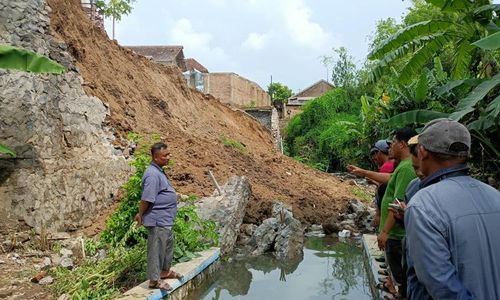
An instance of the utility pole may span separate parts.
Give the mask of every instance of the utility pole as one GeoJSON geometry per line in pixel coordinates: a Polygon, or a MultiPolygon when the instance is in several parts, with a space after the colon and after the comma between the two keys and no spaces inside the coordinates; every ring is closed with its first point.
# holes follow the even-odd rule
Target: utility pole
{"type": "Polygon", "coordinates": [[[273,91],[272,86],[273,82],[272,75],[270,77],[270,90],[269,88],[270,95],[271,105],[273,105],[273,91]]]}

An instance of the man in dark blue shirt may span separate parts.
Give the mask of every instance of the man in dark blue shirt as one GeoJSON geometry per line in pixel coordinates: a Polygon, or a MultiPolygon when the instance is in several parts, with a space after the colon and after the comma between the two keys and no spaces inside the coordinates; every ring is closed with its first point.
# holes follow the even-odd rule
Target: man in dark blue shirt
{"type": "Polygon", "coordinates": [[[148,243],[147,274],[150,281],[149,288],[158,288],[166,290],[172,290],[167,282],[159,280],[162,278],[182,278],[182,275],[170,269],[173,256],[173,237],[172,228],[174,224],[177,210],[177,195],[174,189],[171,185],[162,167],[168,164],[170,154],[167,149],[167,145],[163,143],[156,143],[151,147],[152,162],[145,171],[142,180],[142,194],[138,213],[135,218],[138,225],[142,224],[148,229],[148,243]]]}

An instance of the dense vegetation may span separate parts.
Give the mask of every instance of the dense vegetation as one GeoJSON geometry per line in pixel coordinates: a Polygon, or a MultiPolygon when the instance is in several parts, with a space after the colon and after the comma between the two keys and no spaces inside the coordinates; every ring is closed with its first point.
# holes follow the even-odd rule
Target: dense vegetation
{"type": "MultiPolygon", "coordinates": [[[[146,280],[146,239],[147,235],[144,227],[137,228],[134,219],[138,211],[138,205],[141,195],[141,179],[145,170],[151,161],[149,150],[151,143],[159,140],[159,136],[153,136],[150,142],[145,142],[141,136],[133,133],[128,137],[139,145],[131,165],[135,167],[135,174],[131,176],[124,187],[126,194],[120,205],[107,221],[106,229],[101,233],[99,240],[85,240],[85,251],[90,258],[83,261],[78,267],[71,271],[60,267],[54,271],[56,279],[53,289],[57,295],[68,293],[72,299],[107,299],[117,295],[120,291],[146,280]],[[95,256],[101,249],[106,251],[106,258],[96,261],[95,256]]],[[[218,243],[218,236],[215,230],[215,222],[207,220],[201,220],[196,213],[194,203],[196,196],[191,196],[179,207],[174,227],[175,242],[174,249],[174,263],[189,260],[196,256],[196,252],[206,249],[218,243]]],[[[174,162],[170,160],[169,167],[174,162]]]]}
{"type": "Polygon", "coordinates": [[[316,99],[304,107],[304,112],[291,120],[287,130],[286,144],[289,154],[323,170],[342,170],[346,163],[355,161],[362,165],[369,165],[367,154],[369,145],[378,139],[390,137],[391,131],[400,127],[411,126],[419,130],[427,121],[440,117],[448,117],[461,122],[470,129],[473,139],[471,163],[475,174],[485,180],[500,179],[500,68],[498,64],[500,60],[500,5],[485,0],[477,1],[455,0],[414,0],[412,7],[399,23],[393,19],[380,20],[370,42],[368,59],[361,69],[351,68],[354,64],[344,48],[334,50],[336,56],[321,61],[333,63],[332,79],[337,87],[337,92],[329,93],[316,99]]]}

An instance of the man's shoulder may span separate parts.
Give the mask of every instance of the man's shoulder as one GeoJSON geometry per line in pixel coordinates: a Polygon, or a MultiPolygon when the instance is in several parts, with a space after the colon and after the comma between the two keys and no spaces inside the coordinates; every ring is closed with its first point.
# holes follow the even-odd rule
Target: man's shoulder
{"type": "Polygon", "coordinates": [[[409,169],[413,169],[413,167],[411,163],[411,160],[407,159],[403,160],[402,160],[395,169],[394,173],[398,173],[409,169]]]}
{"type": "Polygon", "coordinates": [[[158,172],[156,168],[156,167],[152,166],[154,165],[149,165],[145,170],[143,175],[143,179],[144,178],[151,176],[156,176],[158,172]]]}
{"type": "Polygon", "coordinates": [[[406,178],[409,180],[415,178],[416,176],[415,172],[410,160],[404,160],[400,162],[400,163],[390,178],[396,180],[396,178],[406,178]]]}

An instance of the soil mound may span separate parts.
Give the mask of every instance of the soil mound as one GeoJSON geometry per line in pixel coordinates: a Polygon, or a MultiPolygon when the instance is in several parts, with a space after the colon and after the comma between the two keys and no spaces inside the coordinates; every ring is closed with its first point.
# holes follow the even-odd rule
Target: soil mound
{"type": "Polygon", "coordinates": [[[51,10],[51,23],[52,35],[66,43],[82,75],[86,94],[100,98],[110,109],[109,125],[114,129],[119,142],[130,130],[146,135],[158,133],[168,142],[175,164],[169,174],[174,186],[183,194],[211,195],[214,189],[206,172],[210,167],[222,185],[231,175],[243,175],[249,177],[254,195],[248,205],[245,221],[255,223],[269,216],[272,200],[280,200],[293,205],[294,214],[302,221],[317,224],[345,206],[347,199],[352,198],[348,185],[331,176],[312,169],[276,152],[273,147],[270,133],[265,128],[242,112],[228,107],[209,95],[205,95],[187,86],[178,68],[159,65],[124,48],[109,39],[105,33],[92,24],[81,8],[79,0],[48,0],[51,10]],[[223,145],[223,137],[241,142],[246,148],[245,152],[223,145]]]}

